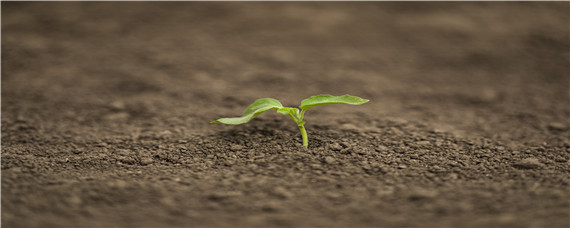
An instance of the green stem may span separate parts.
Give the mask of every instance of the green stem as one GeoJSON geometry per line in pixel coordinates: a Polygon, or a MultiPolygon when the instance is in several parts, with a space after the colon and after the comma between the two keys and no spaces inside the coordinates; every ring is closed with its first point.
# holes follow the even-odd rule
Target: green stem
{"type": "Polygon", "coordinates": [[[302,135],[303,145],[304,146],[307,148],[308,148],[308,139],[306,131],[303,125],[298,125],[298,126],[300,130],[302,135]]]}

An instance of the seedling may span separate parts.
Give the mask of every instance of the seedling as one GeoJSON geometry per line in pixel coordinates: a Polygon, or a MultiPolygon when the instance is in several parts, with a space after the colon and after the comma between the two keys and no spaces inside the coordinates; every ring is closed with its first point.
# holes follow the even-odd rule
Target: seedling
{"type": "Polygon", "coordinates": [[[306,122],[303,121],[304,113],[310,108],[317,106],[333,104],[344,104],[359,105],[368,102],[369,100],[354,96],[348,95],[339,96],[325,95],[317,95],[303,100],[299,108],[291,107],[284,107],[278,100],[271,98],[262,98],[257,100],[249,106],[241,117],[227,118],[221,118],[210,123],[220,123],[234,125],[245,124],[255,117],[266,111],[273,109],[277,109],[277,113],[288,115],[295,121],[302,134],[303,146],[308,147],[308,137],[304,126],[306,122]]]}

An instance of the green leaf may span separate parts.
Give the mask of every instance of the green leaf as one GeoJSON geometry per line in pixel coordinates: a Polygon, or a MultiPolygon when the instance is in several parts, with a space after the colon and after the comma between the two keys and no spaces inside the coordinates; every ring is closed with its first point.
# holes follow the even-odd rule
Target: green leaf
{"type": "Polygon", "coordinates": [[[235,125],[246,123],[258,115],[266,111],[273,109],[279,109],[284,107],[278,100],[271,98],[263,98],[257,100],[249,106],[241,117],[225,118],[221,118],[210,123],[219,123],[235,125]]]}
{"type": "Polygon", "coordinates": [[[369,101],[369,100],[354,96],[348,95],[339,96],[325,95],[316,95],[318,96],[313,96],[302,101],[300,107],[302,110],[306,110],[312,107],[316,106],[332,104],[345,104],[358,105],[363,104],[369,101]]]}
{"type": "Polygon", "coordinates": [[[290,114],[294,115],[298,115],[299,111],[299,109],[297,108],[283,107],[285,108],[281,108],[277,110],[278,113],[287,115],[290,114]]]}

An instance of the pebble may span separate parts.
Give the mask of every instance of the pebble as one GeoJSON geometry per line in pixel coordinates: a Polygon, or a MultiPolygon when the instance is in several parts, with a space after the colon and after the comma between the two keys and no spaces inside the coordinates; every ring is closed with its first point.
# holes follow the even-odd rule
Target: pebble
{"type": "Polygon", "coordinates": [[[445,168],[435,165],[428,169],[429,172],[434,173],[443,173],[447,171],[445,168]]]}
{"type": "Polygon", "coordinates": [[[487,103],[492,102],[499,98],[500,95],[499,92],[491,88],[483,88],[477,96],[479,102],[482,102],[487,103]]]}
{"type": "Polygon", "coordinates": [[[153,163],[155,161],[151,158],[142,158],[140,162],[142,166],[143,165],[148,165],[153,163]]]}
{"type": "Polygon", "coordinates": [[[383,152],[388,151],[388,147],[381,145],[379,145],[376,149],[377,152],[383,152]]]}
{"type": "Polygon", "coordinates": [[[425,141],[419,141],[415,143],[418,145],[423,146],[427,146],[431,144],[431,142],[429,141],[423,140],[425,141]]]}
{"type": "Polygon", "coordinates": [[[83,202],[81,198],[79,196],[72,194],[74,195],[69,196],[67,199],[68,203],[75,206],[79,205],[83,202]]]}
{"type": "Polygon", "coordinates": [[[326,162],[324,163],[331,164],[335,163],[336,160],[332,157],[330,156],[326,156],[328,157],[325,157],[324,161],[326,162]]]}
{"type": "Polygon", "coordinates": [[[117,112],[119,113],[114,113],[108,114],[104,116],[103,117],[104,120],[113,121],[122,121],[126,120],[130,117],[129,113],[125,112],[117,112]]]}
{"type": "Polygon", "coordinates": [[[283,187],[279,186],[275,188],[274,191],[273,191],[276,196],[283,199],[288,199],[294,197],[292,196],[294,195],[283,187]]]}
{"type": "Polygon", "coordinates": [[[244,147],[240,145],[236,144],[233,144],[230,146],[230,150],[233,151],[239,151],[243,149],[244,147]]]}
{"type": "Polygon", "coordinates": [[[119,110],[124,110],[126,108],[126,104],[122,101],[118,100],[113,102],[109,105],[109,106],[114,109],[119,110]]]}
{"type": "Polygon", "coordinates": [[[342,194],[337,192],[328,192],[324,194],[327,198],[336,199],[342,197],[342,194]]]}
{"type": "Polygon", "coordinates": [[[127,187],[128,186],[127,182],[126,182],[122,180],[117,180],[115,181],[109,181],[107,182],[107,186],[114,188],[122,189],[127,187]]]}
{"type": "Polygon", "coordinates": [[[343,149],[343,148],[340,144],[335,142],[335,143],[329,145],[329,149],[336,151],[339,151],[343,149]]]}
{"type": "Polygon", "coordinates": [[[16,122],[24,123],[26,122],[26,118],[21,114],[18,114],[16,118],[16,122]]]}
{"type": "Polygon", "coordinates": [[[457,162],[455,161],[452,161],[448,162],[448,165],[452,167],[458,167],[461,165],[457,162]]]}
{"type": "Polygon", "coordinates": [[[323,167],[319,164],[312,164],[310,165],[312,169],[317,170],[323,169],[321,168],[323,167]]]}
{"type": "Polygon", "coordinates": [[[261,211],[262,210],[265,212],[276,212],[280,210],[281,210],[282,207],[280,203],[275,201],[268,201],[264,203],[263,203],[261,207],[261,211]]]}
{"type": "Polygon", "coordinates": [[[559,122],[553,122],[547,125],[548,129],[558,131],[562,131],[566,130],[567,126],[566,124],[559,122]]]}
{"type": "Polygon", "coordinates": [[[356,131],[360,130],[360,128],[353,124],[347,123],[348,124],[344,124],[340,126],[342,128],[348,130],[356,130],[356,131]]]}
{"type": "Polygon", "coordinates": [[[436,197],[438,193],[434,190],[424,189],[417,189],[413,191],[412,192],[409,196],[409,200],[414,201],[420,200],[431,199],[436,197]]]}
{"type": "Polygon", "coordinates": [[[80,154],[84,152],[85,150],[82,148],[78,148],[72,151],[74,154],[80,154]]]}
{"type": "Polygon", "coordinates": [[[543,165],[538,159],[534,158],[527,158],[520,161],[513,164],[513,165],[515,168],[524,169],[536,169],[542,167],[543,165]]]}
{"type": "Polygon", "coordinates": [[[206,197],[208,200],[217,201],[219,201],[233,197],[239,196],[243,195],[241,191],[216,191],[218,192],[213,192],[209,193],[206,197]]]}

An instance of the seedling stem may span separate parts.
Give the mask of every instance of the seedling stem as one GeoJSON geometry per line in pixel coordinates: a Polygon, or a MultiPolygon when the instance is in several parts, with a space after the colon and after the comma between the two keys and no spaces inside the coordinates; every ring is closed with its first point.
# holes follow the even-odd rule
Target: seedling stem
{"type": "Polygon", "coordinates": [[[303,145],[303,146],[308,147],[308,137],[304,126],[303,125],[299,125],[299,129],[300,129],[302,135],[303,145]]]}

